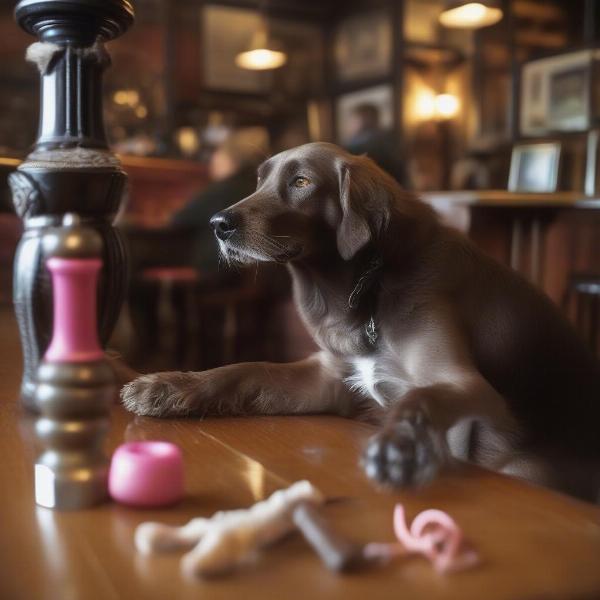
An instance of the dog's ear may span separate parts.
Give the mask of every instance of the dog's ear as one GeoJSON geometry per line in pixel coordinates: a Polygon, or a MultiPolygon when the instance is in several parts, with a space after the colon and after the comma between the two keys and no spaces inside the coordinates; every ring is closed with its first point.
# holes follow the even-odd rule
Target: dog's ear
{"type": "Polygon", "coordinates": [[[349,260],[362,248],[368,243],[371,238],[371,232],[368,222],[358,211],[356,204],[358,200],[356,191],[356,187],[351,180],[351,175],[350,168],[347,164],[339,163],[338,168],[340,199],[342,218],[337,230],[337,246],[340,254],[344,260],[349,260]]]}

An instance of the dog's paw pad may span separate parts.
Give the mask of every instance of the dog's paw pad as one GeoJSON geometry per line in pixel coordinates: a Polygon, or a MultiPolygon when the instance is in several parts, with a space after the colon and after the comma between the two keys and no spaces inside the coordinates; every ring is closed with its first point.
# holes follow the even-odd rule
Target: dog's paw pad
{"type": "Polygon", "coordinates": [[[397,421],[393,426],[388,427],[370,439],[362,458],[362,464],[366,474],[369,478],[380,483],[395,486],[404,486],[424,484],[434,478],[442,462],[443,454],[438,439],[427,422],[426,418],[420,412],[397,421]]]}

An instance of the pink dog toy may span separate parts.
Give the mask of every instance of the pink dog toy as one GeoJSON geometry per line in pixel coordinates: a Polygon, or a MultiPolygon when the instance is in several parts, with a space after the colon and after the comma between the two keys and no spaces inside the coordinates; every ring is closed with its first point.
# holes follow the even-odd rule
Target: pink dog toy
{"type": "Polygon", "coordinates": [[[438,572],[443,573],[456,571],[468,568],[477,564],[479,560],[477,553],[466,544],[462,532],[454,520],[446,513],[440,510],[432,509],[424,511],[416,516],[409,529],[407,525],[404,508],[401,504],[397,504],[394,513],[394,531],[400,544],[390,544],[372,543],[365,546],[364,551],[365,558],[380,558],[388,560],[396,556],[403,555],[421,554],[427,558],[438,572]]]}
{"type": "Polygon", "coordinates": [[[174,444],[162,441],[143,441],[126,443],[118,447],[113,455],[109,475],[109,492],[113,499],[124,504],[140,507],[157,507],[173,504],[182,498],[184,489],[183,458],[180,449],[174,444]]]}

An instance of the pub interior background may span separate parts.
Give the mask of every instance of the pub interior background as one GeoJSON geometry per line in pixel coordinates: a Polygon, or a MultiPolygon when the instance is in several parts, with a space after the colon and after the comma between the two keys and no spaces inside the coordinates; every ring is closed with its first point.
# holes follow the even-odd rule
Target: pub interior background
{"type": "MultiPolygon", "coordinates": [[[[598,349],[600,274],[600,204],[600,99],[599,72],[600,8],[594,0],[507,0],[487,3],[498,21],[478,28],[477,14],[464,14],[458,27],[443,16],[448,3],[441,0],[370,1],[298,0],[242,1],[136,0],[136,24],[126,36],[108,44],[114,65],[106,72],[104,107],[108,137],[130,179],[127,200],[117,222],[132,255],[127,301],[110,344],[138,369],[200,369],[240,360],[290,360],[306,355],[312,346],[291,304],[288,277],[283,267],[263,264],[237,271],[219,263],[207,221],[209,216],[251,192],[255,166],[268,155],[309,141],[326,140],[369,155],[440,211],[443,220],[466,231],[484,250],[528,276],[568,313],[591,345],[598,349]],[[242,64],[243,52],[260,47],[271,49],[270,60],[286,60],[280,67],[257,70],[242,64]]],[[[21,234],[21,223],[14,213],[7,177],[26,155],[37,134],[38,72],[24,57],[31,38],[13,24],[13,3],[4,1],[0,13],[0,304],[10,306],[13,256],[21,234]]]]}

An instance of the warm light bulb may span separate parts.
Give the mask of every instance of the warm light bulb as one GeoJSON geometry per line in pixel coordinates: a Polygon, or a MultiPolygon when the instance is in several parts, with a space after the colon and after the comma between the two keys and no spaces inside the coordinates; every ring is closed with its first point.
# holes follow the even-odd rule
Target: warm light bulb
{"type": "Polygon", "coordinates": [[[113,101],[117,104],[123,106],[136,107],[139,103],[140,99],[139,94],[136,90],[128,89],[121,90],[117,90],[113,95],[113,101]]]}
{"type": "Polygon", "coordinates": [[[260,48],[251,50],[238,54],[235,61],[237,66],[243,68],[253,70],[266,70],[279,68],[285,64],[287,60],[287,55],[283,52],[273,50],[266,48],[260,48]]]}
{"type": "Polygon", "coordinates": [[[438,118],[447,119],[454,117],[458,113],[459,105],[459,101],[457,97],[451,94],[444,93],[436,96],[434,101],[435,107],[435,113],[438,118]]]}
{"type": "Polygon", "coordinates": [[[435,97],[432,91],[424,89],[417,93],[415,100],[415,110],[414,112],[416,117],[421,120],[427,120],[432,118],[435,113],[435,97]]]}
{"type": "Polygon", "coordinates": [[[472,29],[489,26],[496,23],[502,19],[503,14],[501,8],[490,7],[478,2],[471,2],[446,10],[440,14],[439,19],[442,25],[452,28],[465,28],[472,29]]]}

